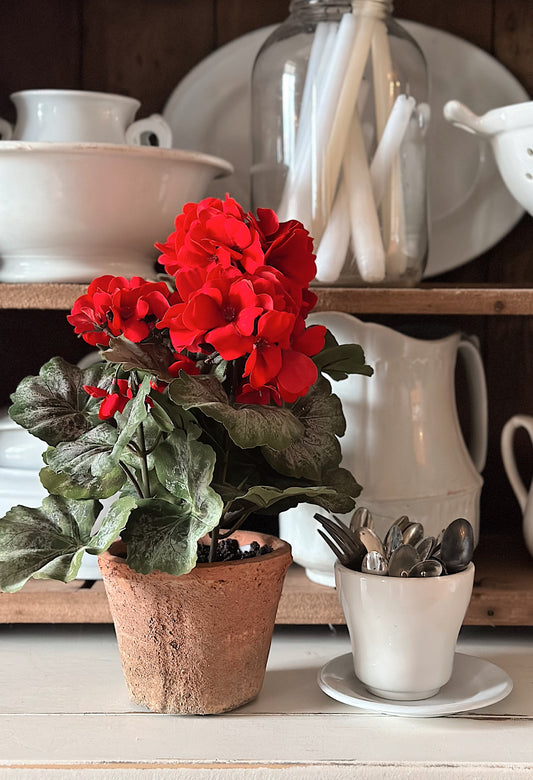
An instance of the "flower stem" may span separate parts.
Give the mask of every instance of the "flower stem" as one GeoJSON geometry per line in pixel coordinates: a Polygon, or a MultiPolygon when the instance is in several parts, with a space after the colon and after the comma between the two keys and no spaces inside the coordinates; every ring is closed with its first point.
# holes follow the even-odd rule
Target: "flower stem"
{"type": "Polygon", "coordinates": [[[150,488],[148,470],[146,445],[143,424],[140,422],[138,430],[139,434],[140,450],[141,472],[141,476],[143,492],[145,497],[150,497],[150,488]]]}
{"type": "Polygon", "coordinates": [[[216,555],[218,544],[219,534],[220,528],[218,524],[211,532],[211,538],[209,554],[208,561],[210,564],[216,560],[216,555]]]}
{"type": "Polygon", "coordinates": [[[230,536],[237,530],[241,527],[244,522],[253,511],[253,508],[245,511],[241,513],[238,519],[229,530],[225,531],[223,534],[219,534],[219,538],[222,539],[228,538],[230,536]]]}
{"type": "Polygon", "coordinates": [[[143,492],[140,485],[138,481],[134,475],[128,467],[127,467],[125,463],[119,460],[119,464],[122,469],[126,474],[129,479],[132,483],[140,499],[144,498],[143,492]]]}

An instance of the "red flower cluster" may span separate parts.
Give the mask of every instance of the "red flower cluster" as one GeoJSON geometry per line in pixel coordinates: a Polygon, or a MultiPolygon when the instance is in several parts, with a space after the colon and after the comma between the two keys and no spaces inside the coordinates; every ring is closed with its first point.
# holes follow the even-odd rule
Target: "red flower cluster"
{"type": "Polygon", "coordinates": [[[306,393],[317,377],[316,367],[311,358],[323,348],[325,329],[321,326],[305,327],[305,318],[316,302],[316,296],[308,289],[316,271],[311,238],[300,222],[292,221],[280,224],[274,212],[268,209],[259,209],[256,218],[227,195],[225,201],[209,197],[199,203],[188,203],[176,219],[175,230],[164,244],[155,244],[162,253],[160,261],[175,280],[176,292],[172,294],[164,283],[148,282],[138,276],[129,281],[121,277],[104,276],[94,280],[85,295],[77,299],[68,320],[89,344],[107,346],[111,336],[122,335],[137,343],[156,336],[169,338],[175,354],[169,373],[176,376],[180,369],[190,374],[198,372],[197,364],[188,355],[205,357],[216,351],[226,361],[242,360],[243,369],[236,397],[238,401],[247,403],[292,402],[306,393]]]}
{"type": "Polygon", "coordinates": [[[209,352],[216,350],[225,361],[245,358],[243,381],[237,393],[237,401],[259,403],[293,401],[306,393],[317,377],[316,366],[310,358],[323,348],[325,329],[321,326],[305,328],[305,318],[316,301],[316,296],[307,289],[316,272],[311,238],[300,222],[294,220],[280,224],[274,211],[259,208],[257,218],[244,212],[238,203],[227,196],[225,201],[209,197],[197,204],[187,204],[176,220],[175,229],[165,244],[156,245],[162,252],[160,260],[168,273],[174,276],[180,301],[169,307],[156,327],[168,330],[175,351],[209,352]]]}
{"type": "Polygon", "coordinates": [[[86,342],[94,346],[108,346],[110,337],[122,334],[132,342],[138,343],[144,340],[171,304],[173,296],[165,283],[148,282],[136,275],[129,280],[123,277],[114,277],[109,275],[96,278],[90,284],[86,294],[77,299],[67,320],[74,326],[75,333],[81,335],[86,342]]]}

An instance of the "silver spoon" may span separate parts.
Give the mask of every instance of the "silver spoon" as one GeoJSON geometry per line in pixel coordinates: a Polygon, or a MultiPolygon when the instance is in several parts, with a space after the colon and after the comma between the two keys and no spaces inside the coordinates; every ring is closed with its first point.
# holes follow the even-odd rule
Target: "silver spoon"
{"type": "Polygon", "coordinates": [[[385,557],[375,550],[367,553],[362,562],[361,567],[361,571],[365,573],[381,575],[386,575],[388,572],[388,565],[385,557]]]}
{"type": "Polygon", "coordinates": [[[474,548],[474,536],[472,527],[468,520],[462,518],[458,518],[448,525],[444,531],[438,556],[444,564],[449,574],[456,573],[466,568],[472,559],[474,548]]]}
{"type": "Polygon", "coordinates": [[[383,557],[384,553],[384,549],[382,541],[372,529],[367,527],[361,527],[353,530],[353,535],[361,542],[368,552],[374,551],[379,552],[383,557]]]}
{"type": "Polygon", "coordinates": [[[386,535],[384,542],[385,551],[387,558],[390,558],[391,554],[399,547],[403,544],[403,536],[402,532],[399,527],[394,523],[389,529],[386,535]]]}
{"type": "Polygon", "coordinates": [[[394,524],[398,526],[402,532],[403,533],[408,526],[409,526],[411,521],[407,515],[402,516],[396,520],[394,524]]]}
{"type": "Polygon", "coordinates": [[[355,511],[351,519],[349,528],[352,530],[362,527],[366,527],[373,528],[373,519],[371,514],[369,510],[365,507],[358,507],[355,511]]]}
{"type": "Polygon", "coordinates": [[[389,561],[389,576],[404,577],[408,577],[410,571],[416,563],[420,562],[420,558],[415,548],[410,545],[402,545],[391,554],[389,561]]]}
{"type": "Polygon", "coordinates": [[[409,524],[403,532],[403,540],[404,544],[409,544],[414,546],[423,539],[424,535],[424,530],[422,524],[414,522],[409,524]]]}
{"type": "Polygon", "coordinates": [[[436,546],[436,539],[431,536],[424,538],[415,545],[415,549],[416,549],[421,559],[424,560],[429,559],[436,546]]]}
{"type": "Polygon", "coordinates": [[[443,569],[442,565],[438,560],[433,559],[419,561],[411,568],[408,575],[410,577],[434,577],[442,575],[443,569]]]}

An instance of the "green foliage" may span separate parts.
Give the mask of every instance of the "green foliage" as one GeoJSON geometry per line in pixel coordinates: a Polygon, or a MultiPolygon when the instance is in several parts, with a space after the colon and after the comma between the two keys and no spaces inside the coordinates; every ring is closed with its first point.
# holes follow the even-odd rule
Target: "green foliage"
{"type": "Polygon", "coordinates": [[[55,445],[61,442],[75,440],[83,433],[91,429],[98,421],[99,404],[84,391],[83,385],[98,385],[104,373],[104,365],[98,364],[84,370],[70,364],[61,358],[53,358],[42,367],[38,376],[29,376],[21,381],[11,399],[13,403],[8,412],[13,420],[50,445],[55,445]]]}
{"type": "Polygon", "coordinates": [[[128,565],[142,573],[161,570],[178,575],[190,571],[196,564],[197,542],[217,526],[236,527],[253,511],[278,512],[305,501],[333,512],[350,512],[361,489],[352,475],[340,467],[341,453],[339,439],[346,429],[341,404],[323,373],[337,380],[354,373],[370,376],[372,369],[364,363],[363,350],[355,345],[338,345],[329,333],[324,350],[314,358],[320,377],[305,397],[283,407],[235,403],[227,390],[227,364],[214,358],[210,374],[168,376],[169,352],[161,343],[131,344],[123,338],[113,339],[104,354],[107,360],[83,370],[56,357],[44,365],[38,375],[23,380],[12,397],[11,417],[49,445],[39,477],[50,494],[39,509],[16,506],[0,520],[0,589],[17,591],[30,577],[70,580],[76,576],[83,553],[102,554],[119,534],[126,544],[128,565]],[[130,397],[110,419],[99,419],[100,398],[92,398],[83,388],[86,384],[115,394],[116,380],[127,380],[130,397]],[[168,382],[155,390],[154,379],[168,382]],[[102,512],[100,499],[112,505],[102,512]]]}

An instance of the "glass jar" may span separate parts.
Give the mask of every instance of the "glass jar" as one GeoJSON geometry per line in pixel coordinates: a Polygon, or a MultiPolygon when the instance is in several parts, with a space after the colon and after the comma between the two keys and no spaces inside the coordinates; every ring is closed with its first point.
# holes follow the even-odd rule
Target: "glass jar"
{"type": "Polygon", "coordinates": [[[314,237],[317,260],[316,286],[414,286],[421,280],[428,254],[426,150],[425,136],[429,119],[427,71],[423,54],[414,40],[391,16],[391,0],[291,0],[289,18],[272,32],[255,59],[252,78],[252,206],[275,209],[281,221],[298,218],[314,237]]]}

